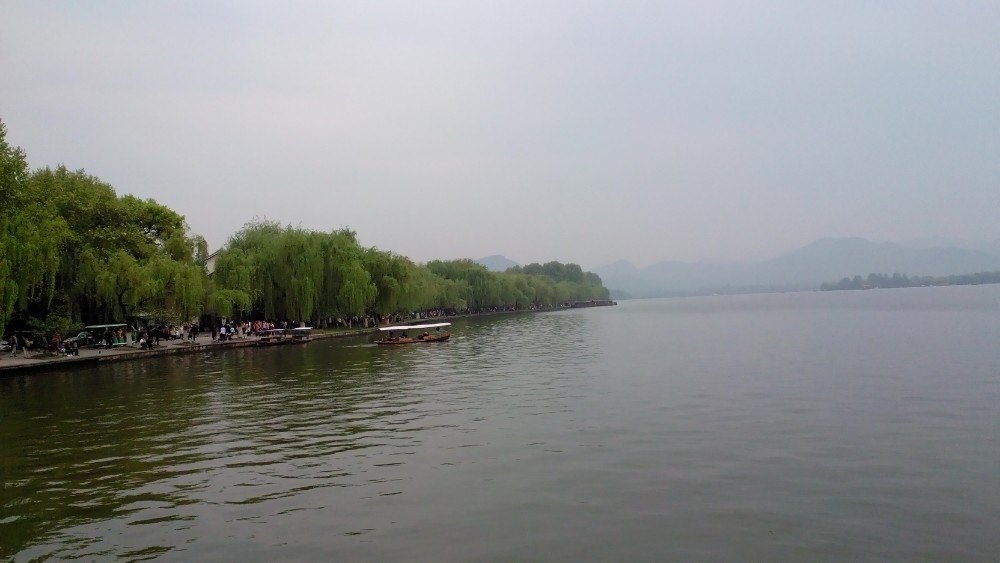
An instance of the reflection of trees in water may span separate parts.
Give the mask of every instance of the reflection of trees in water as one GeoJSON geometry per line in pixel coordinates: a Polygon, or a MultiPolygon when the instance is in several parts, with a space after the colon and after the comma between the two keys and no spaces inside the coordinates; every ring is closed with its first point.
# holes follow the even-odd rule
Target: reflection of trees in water
{"type": "Polygon", "coordinates": [[[146,486],[170,476],[177,468],[202,459],[197,447],[211,437],[191,431],[204,414],[206,382],[173,372],[164,361],[153,364],[126,363],[63,374],[44,374],[3,381],[0,387],[0,457],[3,461],[2,520],[0,524],[0,554],[10,555],[67,527],[127,515],[140,503],[174,504],[178,497],[165,491],[150,490],[146,486]]]}
{"type": "MultiPolygon", "coordinates": [[[[304,346],[286,346],[279,349],[234,349],[223,353],[169,357],[145,362],[121,363],[65,374],[48,374],[0,381],[0,455],[3,477],[0,529],[0,554],[10,556],[34,545],[50,544],[75,553],[100,538],[92,538],[94,522],[109,522],[112,528],[148,521],[197,518],[199,503],[254,503],[294,493],[304,487],[344,483],[373,462],[358,456],[337,460],[340,452],[377,447],[392,439],[393,426],[419,415],[408,414],[421,399],[406,396],[406,375],[414,360],[408,353],[385,353],[373,346],[351,346],[349,342],[320,341],[304,346]],[[287,486],[286,478],[296,479],[298,489],[287,486]],[[256,480],[279,484],[250,486],[256,480]]],[[[39,551],[34,557],[59,552],[39,551]]]]}
{"type": "MultiPolygon", "coordinates": [[[[421,401],[405,393],[409,383],[404,375],[412,362],[406,354],[387,354],[373,346],[355,346],[338,343],[318,342],[305,347],[289,347],[260,354],[248,353],[242,366],[225,370],[227,385],[219,390],[227,396],[217,403],[223,409],[218,418],[228,421],[235,438],[253,446],[257,453],[284,454],[294,467],[297,459],[331,458],[340,452],[383,445],[388,419],[403,416],[408,408],[421,401]]],[[[346,467],[326,467],[333,473],[341,476],[354,472],[346,467]]]]}

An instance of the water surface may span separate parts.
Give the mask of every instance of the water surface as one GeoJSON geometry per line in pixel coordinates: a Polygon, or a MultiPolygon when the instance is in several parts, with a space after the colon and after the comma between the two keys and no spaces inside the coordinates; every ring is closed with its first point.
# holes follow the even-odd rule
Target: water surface
{"type": "Polygon", "coordinates": [[[630,301],[615,307],[491,317],[458,322],[448,343],[381,349],[363,339],[314,341],[311,345],[172,357],[0,380],[0,555],[22,561],[43,558],[207,560],[444,560],[881,559],[996,560],[1000,544],[1000,285],[630,301]]]}

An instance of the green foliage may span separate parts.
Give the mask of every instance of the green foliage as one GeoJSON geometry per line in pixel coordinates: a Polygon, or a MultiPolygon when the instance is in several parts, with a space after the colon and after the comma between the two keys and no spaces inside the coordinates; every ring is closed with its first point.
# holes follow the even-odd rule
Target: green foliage
{"type": "Polygon", "coordinates": [[[330,233],[319,233],[263,221],[249,223],[233,237],[216,258],[214,282],[219,290],[240,290],[250,298],[250,303],[242,312],[254,310],[271,319],[312,320],[330,317],[363,315],[374,303],[377,290],[367,264],[371,256],[359,246],[353,232],[343,230],[330,233]]]}
{"type": "MultiPolygon", "coordinates": [[[[544,276],[556,281],[565,281],[575,283],[584,283],[584,273],[578,264],[564,264],[554,261],[541,265],[537,263],[533,263],[523,267],[515,267],[510,269],[510,271],[532,275],[544,276]]],[[[596,276],[596,274],[588,273],[592,276],[596,276]]]]}
{"type": "Polygon", "coordinates": [[[244,312],[249,310],[252,304],[250,297],[246,292],[232,289],[214,291],[211,295],[210,307],[221,316],[230,317],[239,312],[244,312]]]}
{"type": "Polygon", "coordinates": [[[4,324],[15,309],[23,319],[33,318],[49,327],[64,323],[87,323],[125,320],[140,309],[161,311],[163,315],[186,318],[200,314],[206,297],[207,281],[202,268],[195,262],[196,252],[206,250],[203,238],[189,236],[182,216],[152,200],[143,200],[129,195],[118,197],[111,186],[82,171],[71,171],[62,166],[28,172],[23,152],[7,145],[5,128],[0,124],[0,256],[0,322],[4,324]]]}
{"type": "Polygon", "coordinates": [[[62,166],[29,172],[24,151],[7,143],[5,126],[0,120],[0,328],[16,313],[22,324],[33,318],[34,325],[53,330],[80,324],[122,321],[139,314],[184,322],[206,311],[228,317],[254,313],[273,320],[313,321],[434,309],[465,310],[548,307],[569,301],[608,298],[600,278],[574,264],[551,262],[495,273],[470,260],[434,261],[422,266],[394,253],[360,246],[355,233],[346,229],[321,233],[265,221],[250,222],[232,237],[211,263],[205,238],[190,234],[181,215],[153,200],[117,195],[111,186],[81,170],[71,171],[62,166]]]}
{"type": "Polygon", "coordinates": [[[521,267],[510,268],[507,273],[531,275],[530,282],[536,293],[535,300],[540,303],[552,304],[570,301],[601,299],[609,298],[609,292],[598,275],[591,272],[584,272],[580,266],[575,264],[564,264],[557,262],[549,262],[543,265],[534,263],[521,267]]]}
{"type": "Polygon", "coordinates": [[[820,290],[824,291],[837,290],[853,290],[883,288],[896,288],[930,286],[967,285],[995,284],[1000,282],[1000,271],[959,275],[941,276],[918,276],[910,277],[905,274],[895,273],[891,275],[871,273],[864,279],[859,274],[852,278],[844,277],[837,283],[827,282],[822,284],[820,290]]]}
{"type": "Polygon", "coordinates": [[[333,304],[323,311],[333,317],[338,313],[348,316],[361,316],[365,314],[366,310],[375,300],[377,288],[371,281],[371,277],[360,262],[348,262],[334,270],[334,275],[329,278],[328,287],[335,288],[339,286],[335,293],[333,304]]]}
{"type": "Polygon", "coordinates": [[[372,248],[365,251],[363,260],[377,290],[373,307],[373,312],[379,315],[386,315],[407,310],[412,310],[415,305],[413,295],[409,293],[407,285],[415,266],[410,260],[392,253],[372,248]]]}
{"type": "Polygon", "coordinates": [[[56,218],[45,213],[44,207],[31,195],[28,170],[24,150],[9,144],[6,138],[7,130],[5,124],[0,120],[0,332],[16,308],[23,309],[32,298],[51,302],[58,262],[57,253],[61,239],[67,235],[64,224],[56,218]]]}
{"type": "Polygon", "coordinates": [[[434,309],[463,310],[473,309],[550,307],[574,300],[606,299],[608,295],[599,278],[576,265],[551,262],[544,266],[532,265],[525,271],[493,272],[471,260],[432,261],[422,267],[395,253],[360,246],[354,233],[346,230],[320,233],[264,221],[257,221],[246,224],[216,257],[213,281],[217,297],[227,291],[237,291],[249,298],[250,305],[228,305],[224,299],[208,300],[216,312],[226,315],[253,311],[270,319],[315,322],[327,318],[348,318],[367,315],[385,316],[403,312],[434,309]]]}
{"type": "Polygon", "coordinates": [[[80,331],[84,326],[80,323],[71,321],[67,317],[58,315],[53,315],[45,319],[28,318],[27,327],[34,331],[47,337],[57,333],[64,337],[66,337],[80,331]]]}
{"type": "Polygon", "coordinates": [[[589,272],[583,272],[579,265],[550,262],[543,265],[533,264],[523,267],[516,267],[499,274],[490,272],[486,267],[467,259],[448,261],[432,261],[427,264],[428,269],[445,279],[463,282],[468,289],[466,296],[470,308],[503,307],[511,308],[548,307],[575,300],[607,299],[608,292],[597,275],[589,272]]]}
{"type": "Polygon", "coordinates": [[[12,210],[21,198],[21,189],[27,178],[28,168],[24,151],[19,147],[10,145],[7,139],[7,127],[0,119],[0,212],[12,210]]]}
{"type": "Polygon", "coordinates": [[[97,291],[97,297],[106,304],[105,310],[109,310],[110,314],[105,320],[129,318],[138,306],[144,302],[153,291],[151,280],[145,278],[138,260],[124,250],[119,250],[108,259],[96,273],[94,285],[97,291]]]}

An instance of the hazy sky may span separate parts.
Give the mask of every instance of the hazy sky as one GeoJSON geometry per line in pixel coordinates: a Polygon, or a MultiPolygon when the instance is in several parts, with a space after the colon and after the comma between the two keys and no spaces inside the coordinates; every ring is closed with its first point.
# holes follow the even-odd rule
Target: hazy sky
{"type": "Polygon", "coordinates": [[[215,248],[255,216],[318,230],[351,227],[364,244],[422,260],[503,254],[522,263],[560,259],[595,268],[623,257],[641,266],[661,260],[744,259],[776,255],[824,236],[860,236],[883,241],[929,236],[1000,239],[1000,1],[758,2],[513,2],[342,2],[4,1],[0,6],[0,118],[8,125],[8,140],[24,148],[33,167],[62,164],[101,177],[122,193],[154,198],[179,212],[215,248]]]}

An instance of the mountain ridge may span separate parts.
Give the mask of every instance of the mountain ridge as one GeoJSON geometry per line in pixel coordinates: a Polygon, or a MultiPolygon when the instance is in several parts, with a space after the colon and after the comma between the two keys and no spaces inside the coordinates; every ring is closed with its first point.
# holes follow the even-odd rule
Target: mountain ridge
{"type": "Polygon", "coordinates": [[[944,246],[907,245],[893,242],[875,242],[859,237],[824,237],[772,259],[741,263],[688,262],[664,261],[639,268],[623,260],[592,270],[601,277],[605,286],[618,294],[641,297],[734,292],[817,289],[824,282],[835,282],[844,277],[874,273],[899,273],[914,276],[938,276],[1000,270],[1000,243],[995,253],[982,250],[992,248],[991,243],[944,246]]]}
{"type": "Polygon", "coordinates": [[[504,272],[509,268],[518,266],[519,264],[499,254],[495,254],[475,260],[476,262],[487,267],[490,271],[497,272],[504,272]]]}

